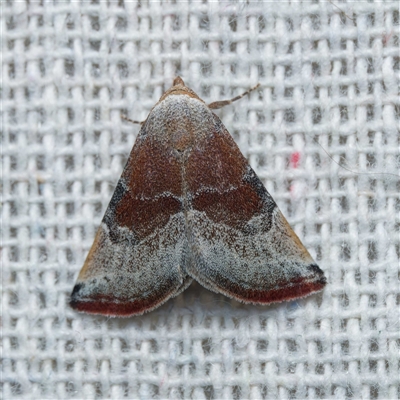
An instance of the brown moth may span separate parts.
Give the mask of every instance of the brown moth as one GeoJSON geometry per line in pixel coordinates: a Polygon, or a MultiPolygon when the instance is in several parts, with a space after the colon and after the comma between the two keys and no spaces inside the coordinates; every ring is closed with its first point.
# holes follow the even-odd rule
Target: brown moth
{"type": "Polygon", "coordinates": [[[178,76],[169,90],[164,93],[143,124],[72,293],[70,305],[78,311],[115,316],[139,315],[155,308],[183,291],[194,279],[206,288],[245,303],[266,304],[302,297],[321,290],[327,284],[324,275],[294,232],[220,120],[212,111],[240,98],[248,92],[229,101],[216,102],[207,106],[178,76]]]}

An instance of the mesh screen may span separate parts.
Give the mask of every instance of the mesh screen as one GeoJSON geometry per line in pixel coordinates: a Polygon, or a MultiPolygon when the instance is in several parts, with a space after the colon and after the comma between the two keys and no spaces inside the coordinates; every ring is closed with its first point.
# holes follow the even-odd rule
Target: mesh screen
{"type": "Polygon", "coordinates": [[[224,2],[122,1],[2,1],[2,254],[2,396],[6,399],[156,398],[209,399],[312,398],[397,399],[400,393],[399,187],[399,5],[397,1],[373,2],[300,1],[296,2],[224,2]],[[243,305],[194,284],[184,293],[151,313],[126,319],[115,319],[79,314],[68,308],[68,298],[140,127],[121,120],[121,113],[142,121],[177,74],[207,102],[233,97],[259,82],[262,86],[245,99],[216,111],[300,238],[326,274],[329,283],[322,293],[300,300],[264,307],[243,305]]]}

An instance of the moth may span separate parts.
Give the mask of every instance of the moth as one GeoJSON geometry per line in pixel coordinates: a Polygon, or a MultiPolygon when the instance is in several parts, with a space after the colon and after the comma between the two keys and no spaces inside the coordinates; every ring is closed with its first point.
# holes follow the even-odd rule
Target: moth
{"type": "Polygon", "coordinates": [[[194,279],[206,288],[245,303],[265,304],[298,298],[320,291],[326,284],[325,276],[296,235],[220,120],[212,111],[241,98],[250,91],[229,101],[223,101],[207,104],[177,76],[170,89],[165,92],[144,121],[124,169],[71,295],[70,305],[78,311],[115,316],[139,315],[154,309],[186,289],[194,279]]]}

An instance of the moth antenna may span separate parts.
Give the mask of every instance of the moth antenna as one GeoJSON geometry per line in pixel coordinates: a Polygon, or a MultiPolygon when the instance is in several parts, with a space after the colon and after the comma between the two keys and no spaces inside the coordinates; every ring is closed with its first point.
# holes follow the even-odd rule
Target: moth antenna
{"type": "Polygon", "coordinates": [[[251,93],[253,91],[260,87],[260,83],[257,84],[257,85],[251,88],[245,92],[229,100],[225,100],[213,102],[207,105],[211,109],[219,109],[236,101],[251,93]]]}

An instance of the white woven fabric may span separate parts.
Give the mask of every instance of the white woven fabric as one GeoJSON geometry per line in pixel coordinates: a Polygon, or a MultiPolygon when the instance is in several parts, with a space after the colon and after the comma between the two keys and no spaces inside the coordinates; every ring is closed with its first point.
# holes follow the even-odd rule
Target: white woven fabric
{"type": "Polygon", "coordinates": [[[400,396],[399,179],[399,1],[352,2],[326,1],[272,2],[22,1],[2,1],[2,160],[3,164],[2,251],[2,398],[7,399],[137,399],[234,399],[322,399],[396,399],[400,396]],[[217,112],[297,233],[326,274],[329,283],[322,293],[297,301],[263,307],[243,305],[196,285],[156,310],[140,317],[114,319],[78,314],[68,307],[69,296],[140,126],[122,121],[121,113],[142,121],[177,74],[207,102],[233,97],[259,82],[260,90],[217,112]]]}

